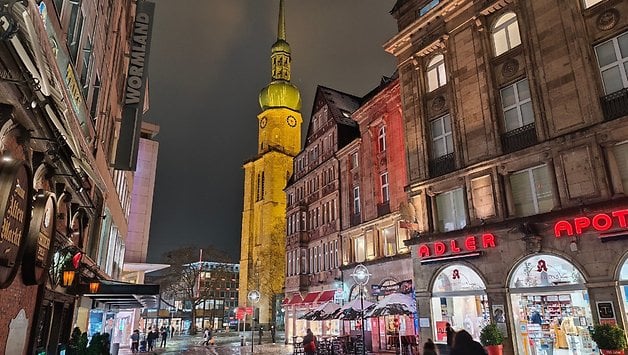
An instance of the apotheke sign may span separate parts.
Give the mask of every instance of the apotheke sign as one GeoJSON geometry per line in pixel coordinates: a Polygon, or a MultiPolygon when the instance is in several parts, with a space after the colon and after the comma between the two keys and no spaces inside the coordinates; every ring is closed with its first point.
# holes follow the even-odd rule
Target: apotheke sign
{"type": "MultiPolygon", "coordinates": [[[[628,209],[623,209],[610,212],[611,213],[601,213],[597,214],[592,217],[582,216],[573,218],[572,220],[561,220],[555,223],[554,228],[555,237],[559,238],[563,236],[570,236],[579,235],[586,232],[594,230],[600,232],[608,232],[612,230],[618,230],[624,233],[628,232],[628,209]]],[[[602,235],[599,237],[609,237],[615,235],[602,235]]]]}

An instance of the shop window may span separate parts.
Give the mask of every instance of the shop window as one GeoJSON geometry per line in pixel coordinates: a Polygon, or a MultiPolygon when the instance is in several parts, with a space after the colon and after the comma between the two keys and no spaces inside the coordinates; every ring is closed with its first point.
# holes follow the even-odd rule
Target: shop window
{"type": "Polygon", "coordinates": [[[513,84],[501,89],[500,92],[505,131],[508,132],[527,125],[534,123],[534,117],[528,81],[526,78],[513,84]]]}
{"type": "Polygon", "coordinates": [[[381,230],[383,242],[384,242],[384,256],[392,256],[397,254],[397,240],[394,226],[390,226],[381,230]]]}
{"type": "Polygon", "coordinates": [[[399,252],[404,252],[408,250],[408,248],[405,244],[404,241],[410,239],[410,234],[408,228],[398,227],[397,231],[399,236],[398,239],[398,248],[399,252]]]}
{"type": "Polygon", "coordinates": [[[494,48],[495,56],[498,56],[521,44],[521,41],[517,17],[514,13],[510,12],[501,16],[495,23],[492,30],[492,37],[494,48]]]}
{"type": "Polygon", "coordinates": [[[604,88],[605,94],[610,94],[618,91],[624,88],[628,88],[628,31],[624,33],[600,44],[595,47],[595,51],[604,88]]]}
{"type": "Polygon", "coordinates": [[[582,276],[575,266],[563,258],[546,254],[542,254],[527,258],[515,268],[511,275],[509,283],[511,292],[512,315],[514,323],[519,326],[514,328],[518,353],[534,353],[535,349],[551,348],[558,349],[564,349],[565,353],[581,353],[592,354],[595,346],[590,337],[588,328],[593,325],[589,299],[582,276]]]}
{"type": "Polygon", "coordinates": [[[517,216],[528,216],[551,211],[554,206],[553,201],[551,182],[549,171],[547,165],[542,165],[513,173],[510,177],[511,190],[515,209],[514,214],[517,216]]]}
{"type": "Polygon", "coordinates": [[[456,331],[464,329],[471,334],[474,339],[479,339],[480,331],[489,321],[490,317],[487,297],[485,291],[485,284],[477,273],[466,265],[454,264],[443,269],[436,277],[432,290],[431,309],[434,320],[434,336],[437,342],[446,343],[445,325],[449,322],[456,331]]]}
{"type": "Polygon", "coordinates": [[[444,58],[443,54],[439,54],[433,57],[428,65],[427,69],[428,91],[429,92],[433,91],[440,87],[444,86],[447,82],[444,58]]]}
{"type": "Polygon", "coordinates": [[[435,197],[437,214],[438,231],[443,232],[458,230],[464,228],[467,222],[466,205],[464,201],[464,194],[462,188],[459,188],[439,194],[435,197]]]}
{"type": "Polygon", "coordinates": [[[430,122],[430,130],[432,141],[432,158],[434,159],[453,153],[453,140],[452,136],[450,115],[444,115],[430,122]]]}

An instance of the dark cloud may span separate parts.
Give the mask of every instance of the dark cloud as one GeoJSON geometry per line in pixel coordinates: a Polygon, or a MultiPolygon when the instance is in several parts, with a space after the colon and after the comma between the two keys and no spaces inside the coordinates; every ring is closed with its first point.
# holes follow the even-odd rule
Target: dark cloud
{"type": "MultiPolygon", "coordinates": [[[[270,48],[276,37],[278,0],[157,0],[150,65],[151,106],[148,118],[162,126],[158,138],[160,145],[149,248],[149,261],[159,261],[165,251],[185,245],[203,246],[211,244],[223,249],[237,261],[239,254],[243,179],[241,163],[256,153],[257,137],[258,93],[270,80],[270,48]]],[[[357,95],[362,95],[378,84],[382,75],[390,75],[395,69],[394,58],[383,51],[382,44],[396,33],[395,21],[389,13],[395,0],[286,0],[287,41],[291,44],[293,56],[292,81],[300,88],[303,99],[303,117],[308,120],[316,84],[325,85],[357,95]]]]}

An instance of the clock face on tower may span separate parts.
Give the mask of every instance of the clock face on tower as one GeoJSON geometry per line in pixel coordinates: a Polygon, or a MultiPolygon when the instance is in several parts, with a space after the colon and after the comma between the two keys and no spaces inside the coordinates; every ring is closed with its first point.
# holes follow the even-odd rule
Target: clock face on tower
{"type": "Polygon", "coordinates": [[[290,115],[290,116],[287,117],[287,122],[290,127],[295,127],[297,123],[297,121],[295,117],[290,115]]]}
{"type": "Polygon", "coordinates": [[[264,128],[266,126],[267,122],[267,118],[265,117],[263,117],[260,121],[260,128],[264,128]]]}

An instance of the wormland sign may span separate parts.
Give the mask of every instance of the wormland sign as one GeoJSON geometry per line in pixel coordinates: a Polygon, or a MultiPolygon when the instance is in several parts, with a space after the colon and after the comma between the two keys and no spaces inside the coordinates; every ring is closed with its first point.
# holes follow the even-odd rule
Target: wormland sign
{"type": "Polygon", "coordinates": [[[141,0],[137,2],[136,13],[131,42],[131,54],[125,86],[124,105],[122,116],[119,140],[117,146],[114,167],[121,170],[135,170],[136,166],[146,88],[152,31],[152,26],[155,3],[141,0]]]}

